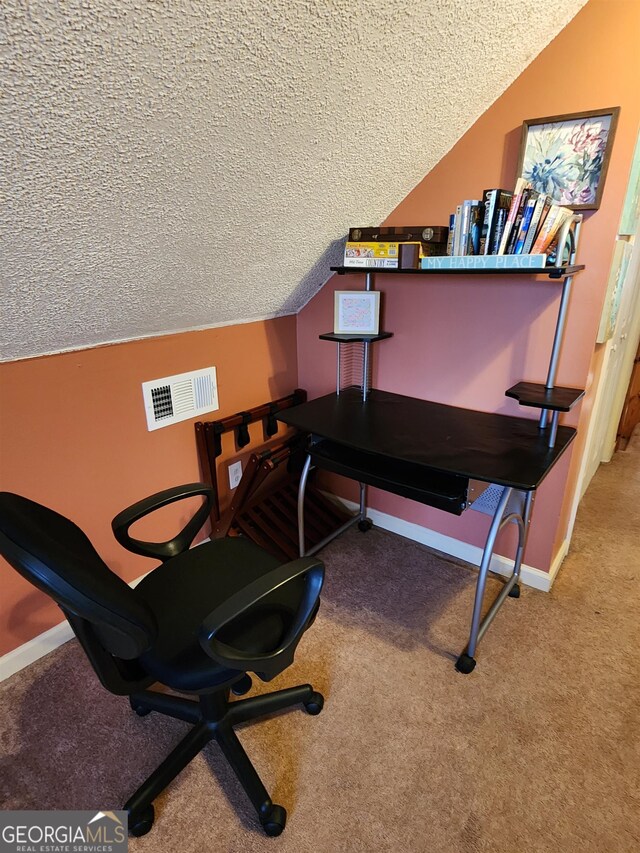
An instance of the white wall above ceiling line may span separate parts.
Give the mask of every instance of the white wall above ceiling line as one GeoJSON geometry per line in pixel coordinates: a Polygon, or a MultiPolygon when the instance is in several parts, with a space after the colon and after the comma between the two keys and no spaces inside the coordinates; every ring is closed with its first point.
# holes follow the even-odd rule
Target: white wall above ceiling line
{"type": "Polygon", "coordinates": [[[235,0],[196,4],[184,0],[124,1],[87,4],[76,0],[5,0],[6,47],[0,80],[9,109],[0,127],[6,201],[1,207],[4,326],[2,358],[7,359],[296,312],[326,279],[329,262],[339,259],[339,242],[351,224],[379,224],[584,4],[585,0],[384,0],[296,0],[235,0]]]}

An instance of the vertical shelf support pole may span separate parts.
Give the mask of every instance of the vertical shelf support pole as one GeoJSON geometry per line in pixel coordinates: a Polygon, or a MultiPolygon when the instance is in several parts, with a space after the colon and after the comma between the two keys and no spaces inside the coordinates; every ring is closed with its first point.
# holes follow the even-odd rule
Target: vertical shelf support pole
{"type": "Polygon", "coordinates": [[[341,383],[341,345],[339,340],[336,345],[337,346],[336,369],[336,393],[337,397],[340,393],[341,383]]]}
{"type": "Polygon", "coordinates": [[[365,341],[363,344],[363,356],[362,379],[362,384],[363,402],[366,402],[369,388],[369,379],[368,375],[369,371],[369,351],[370,343],[365,341]]]}
{"type": "Polygon", "coordinates": [[[564,279],[553,345],[545,387],[549,389],[554,387],[558,364],[561,345],[565,327],[572,280],[573,276],[569,275],[564,279]]]}
{"type": "MultiPolygon", "coordinates": [[[[363,402],[366,402],[369,388],[369,353],[370,343],[366,340],[363,344],[362,384],[363,402]]],[[[365,274],[365,289],[367,292],[373,290],[373,273],[368,271],[365,274]]]]}
{"type": "MultiPolygon", "coordinates": [[[[564,278],[558,316],[545,387],[549,389],[554,388],[561,346],[565,328],[572,281],[573,276],[569,275],[564,278]]],[[[582,220],[582,215],[574,215],[573,220],[575,224],[574,233],[570,236],[571,246],[568,264],[575,263],[578,242],[582,220]]],[[[545,429],[548,421],[548,410],[542,410],[539,425],[541,429],[545,429]]],[[[553,438],[550,437],[549,446],[553,446],[555,439],[555,432],[557,428],[557,417],[554,417],[552,426],[553,438]]],[[[561,255],[558,259],[560,265],[564,261],[561,255]]],[[[558,252],[564,255],[564,250],[559,247],[558,252]]]]}
{"type": "Polygon", "coordinates": [[[557,410],[553,412],[551,417],[550,430],[548,440],[548,447],[553,448],[555,444],[559,419],[559,413],[557,410]]]}
{"type": "MultiPolygon", "coordinates": [[[[572,276],[570,275],[564,279],[559,310],[547,377],[545,386],[548,390],[554,388],[560,352],[566,320],[572,280],[572,276]]],[[[547,426],[548,410],[543,410],[540,419],[540,428],[543,429],[547,426]]]]}

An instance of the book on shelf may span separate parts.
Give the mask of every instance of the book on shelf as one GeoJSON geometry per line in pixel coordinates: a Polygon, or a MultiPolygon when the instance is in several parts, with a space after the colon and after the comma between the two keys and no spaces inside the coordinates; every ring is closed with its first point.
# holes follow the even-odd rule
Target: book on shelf
{"type": "Polygon", "coordinates": [[[523,177],[517,179],[509,211],[504,228],[498,249],[497,254],[506,254],[507,248],[515,220],[520,210],[522,198],[524,190],[529,188],[529,184],[523,177]]]}
{"type": "MultiPolygon", "coordinates": [[[[564,261],[564,256],[570,229],[574,219],[573,215],[566,217],[546,251],[548,258],[548,263],[558,266],[562,265],[564,261]]],[[[569,259],[571,254],[571,250],[569,250],[569,259]]]]}
{"type": "Polygon", "coordinates": [[[480,200],[475,200],[467,199],[462,203],[460,235],[457,254],[462,255],[474,254],[473,248],[479,244],[480,228],[478,221],[480,200]]]}
{"type": "Polygon", "coordinates": [[[529,231],[534,210],[536,206],[539,193],[533,190],[527,191],[526,201],[523,206],[522,214],[519,227],[516,234],[512,252],[514,254],[522,254],[527,236],[529,231]]]}
{"type": "Polygon", "coordinates": [[[511,229],[504,254],[514,254],[516,242],[519,234],[524,213],[532,190],[528,187],[523,190],[521,195],[516,213],[511,229]]]}
{"type": "Polygon", "coordinates": [[[504,207],[504,194],[508,192],[509,201],[511,197],[511,193],[505,190],[494,188],[483,190],[482,202],[484,206],[484,211],[482,227],[480,239],[479,254],[489,254],[490,246],[495,223],[495,215],[501,203],[504,207]]]}
{"type": "Polygon", "coordinates": [[[566,220],[572,217],[573,213],[570,209],[554,204],[552,204],[541,228],[540,229],[531,249],[531,253],[540,253],[545,252],[552,242],[554,237],[566,220]]]}
{"type": "Polygon", "coordinates": [[[349,267],[398,268],[398,260],[399,244],[395,242],[366,242],[346,241],[343,265],[349,267]]]}
{"type": "Polygon", "coordinates": [[[456,218],[455,214],[450,214],[449,221],[449,230],[446,250],[446,254],[450,256],[453,252],[453,244],[455,232],[455,222],[456,218]]]}
{"type": "Polygon", "coordinates": [[[483,191],[482,201],[484,206],[484,212],[480,236],[479,254],[486,254],[487,238],[492,207],[498,190],[490,189],[483,191]]]}
{"type": "Polygon", "coordinates": [[[509,200],[509,205],[498,208],[496,212],[493,234],[491,235],[489,255],[497,255],[507,221],[511,202],[509,200]]]}
{"type": "Polygon", "coordinates": [[[540,254],[498,255],[474,255],[422,257],[421,262],[421,269],[434,271],[458,269],[463,270],[477,270],[536,269],[541,270],[545,267],[547,260],[547,254],[541,253],[540,254]]]}
{"type": "Polygon", "coordinates": [[[513,195],[512,190],[496,189],[488,191],[494,193],[491,203],[491,208],[489,214],[487,236],[484,250],[484,254],[496,253],[497,248],[492,248],[495,242],[495,238],[496,230],[499,220],[502,219],[502,229],[504,226],[513,195]],[[502,215],[499,211],[503,211],[502,215]]]}
{"type": "Polygon", "coordinates": [[[481,201],[472,201],[470,207],[470,220],[467,250],[466,254],[473,255],[481,254],[480,249],[480,243],[484,217],[484,203],[481,201]]]}
{"type": "Polygon", "coordinates": [[[457,205],[455,215],[455,231],[453,245],[453,255],[460,255],[460,241],[461,235],[462,213],[462,205],[457,205]]]}
{"type": "Polygon", "coordinates": [[[509,234],[504,251],[504,254],[512,254],[514,248],[517,235],[522,217],[523,206],[526,200],[529,191],[525,188],[520,196],[517,209],[512,221],[509,234]]]}
{"type": "Polygon", "coordinates": [[[546,193],[540,193],[538,196],[522,251],[523,255],[529,253],[540,227],[541,227],[551,205],[551,201],[549,197],[546,193]]]}
{"type": "Polygon", "coordinates": [[[464,200],[462,205],[460,235],[458,250],[458,255],[464,255],[468,254],[469,230],[470,226],[471,204],[471,200],[464,200]]]}

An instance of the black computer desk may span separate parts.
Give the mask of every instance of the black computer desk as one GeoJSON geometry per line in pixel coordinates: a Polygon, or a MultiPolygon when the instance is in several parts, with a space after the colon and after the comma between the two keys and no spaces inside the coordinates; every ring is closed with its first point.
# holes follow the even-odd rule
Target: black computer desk
{"type": "Polygon", "coordinates": [[[456,662],[456,668],[465,674],[474,670],[476,647],[507,596],[519,597],[519,579],[535,491],[577,434],[572,427],[558,426],[552,448],[537,420],[469,410],[372,389],[364,402],[360,388],[347,388],[278,413],[277,419],[310,435],[308,453],[300,482],[298,502],[299,553],[305,554],[303,506],[307,478],[312,465],[354,479],[360,483],[360,512],[308,553],[314,553],[354,523],[365,531],[372,523],[366,518],[365,489],[367,484],[458,515],[471,506],[493,515],[479,569],[468,644],[456,662]],[[513,573],[481,621],[482,604],[490,562],[498,532],[509,521],[518,525],[518,542],[513,573]]]}

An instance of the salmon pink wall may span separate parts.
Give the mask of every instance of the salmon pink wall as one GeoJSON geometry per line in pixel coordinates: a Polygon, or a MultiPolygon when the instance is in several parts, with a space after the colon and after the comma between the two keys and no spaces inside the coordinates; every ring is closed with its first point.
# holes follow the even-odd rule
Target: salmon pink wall
{"type": "MultiPolygon", "coordinates": [[[[43,503],[71,518],[85,531],[107,563],[128,581],[150,570],[154,564],[148,559],[128,554],[114,540],[109,524],[113,516],[127,505],[157,490],[201,479],[196,452],[193,419],[148,433],[141,389],[141,382],[209,366],[216,366],[220,409],[207,417],[216,419],[290,393],[297,386],[296,337],[295,316],[266,321],[180,334],[9,363],[0,365],[2,408],[0,424],[0,489],[17,492],[43,503]]],[[[57,607],[3,562],[0,566],[0,655],[12,649],[62,621],[57,607]]],[[[140,532],[158,540],[172,536],[186,517],[185,508],[176,506],[173,512],[165,511],[161,521],[150,523],[140,532]]],[[[227,456],[233,455],[233,440],[224,443],[227,456]]],[[[256,442],[261,434],[258,424],[252,426],[256,442]]]]}
{"type": "MultiPolygon", "coordinates": [[[[622,107],[600,210],[586,213],[577,259],[587,268],[575,278],[557,384],[587,387],[604,291],[640,117],[640,80],[636,40],[640,29],[640,3],[621,0],[591,0],[386,220],[386,224],[448,224],[448,215],[464,198],[480,198],[485,187],[514,187],[523,119],[616,106],[622,107]]],[[[374,346],[374,385],[379,388],[470,408],[531,417],[537,414],[504,397],[504,391],[519,380],[545,381],[560,296],[560,285],[551,281],[512,277],[460,277],[379,276],[375,285],[383,294],[383,327],[395,336],[374,346]]],[[[363,287],[363,278],[352,276],[348,279],[334,277],[299,315],[298,342],[300,381],[312,398],[335,389],[335,346],[318,340],[318,335],[331,327],[333,290],[363,287]]],[[[547,572],[565,534],[568,499],[573,485],[581,446],[575,445],[573,462],[567,453],[541,487],[535,506],[526,563],[547,572]]],[[[376,508],[476,545],[482,544],[488,520],[472,511],[459,518],[371,489],[369,503],[376,508]]],[[[585,419],[591,408],[591,395],[563,421],[586,432],[585,419]]],[[[417,121],[430,121],[426,115],[416,117],[417,121]]],[[[342,494],[353,496],[346,485],[342,494]]]]}

